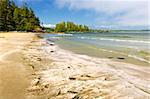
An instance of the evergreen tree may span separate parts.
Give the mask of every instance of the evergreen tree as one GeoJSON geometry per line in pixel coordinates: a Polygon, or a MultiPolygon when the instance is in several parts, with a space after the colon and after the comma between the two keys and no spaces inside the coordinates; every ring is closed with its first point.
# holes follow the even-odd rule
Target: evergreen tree
{"type": "Polygon", "coordinates": [[[1,0],[0,3],[0,31],[2,31],[6,30],[7,26],[6,22],[7,18],[7,8],[8,0],[1,0]]]}
{"type": "Polygon", "coordinates": [[[13,15],[13,17],[15,28],[18,32],[20,29],[20,24],[19,26],[21,19],[21,17],[19,12],[20,12],[19,8],[16,7],[14,10],[13,15]]]}
{"type": "Polygon", "coordinates": [[[62,23],[56,24],[56,26],[55,31],[58,32],[65,32],[66,30],[66,26],[65,22],[60,22],[62,23]]]}
{"type": "Polygon", "coordinates": [[[13,14],[14,10],[12,6],[10,1],[6,1],[8,2],[7,7],[7,11],[6,9],[7,14],[6,19],[6,27],[7,31],[11,31],[14,30],[14,25],[13,14]]]}
{"type": "Polygon", "coordinates": [[[84,32],[89,31],[89,30],[88,26],[84,25],[77,25],[72,22],[68,22],[64,23],[66,22],[63,22],[56,24],[55,31],[58,32],[78,32],[79,31],[84,32]]]}
{"type": "Polygon", "coordinates": [[[30,7],[30,9],[28,8],[26,3],[25,2],[21,8],[19,8],[19,7],[15,5],[14,1],[9,2],[11,1],[9,0],[0,0],[0,31],[10,31],[14,30],[21,31],[31,31],[37,28],[40,28],[40,22],[39,20],[35,15],[32,9],[30,7]]]}
{"type": "Polygon", "coordinates": [[[4,14],[3,16],[4,8],[3,10],[4,6],[3,8],[3,3],[4,2],[0,1],[0,31],[4,30],[4,14]]]}

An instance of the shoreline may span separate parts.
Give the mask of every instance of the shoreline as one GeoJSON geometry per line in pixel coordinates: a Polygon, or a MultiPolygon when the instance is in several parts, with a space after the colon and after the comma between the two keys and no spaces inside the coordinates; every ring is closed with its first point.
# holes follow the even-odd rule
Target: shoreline
{"type": "Polygon", "coordinates": [[[135,56],[136,55],[130,55],[126,53],[114,51],[115,50],[109,50],[102,48],[98,48],[94,46],[88,46],[90,47],[84,46],[85,44],[78,45],[78,47],[75,46],[75,47],[71,45],[72,44],[68,41],[70,43],[66,43],[66,40],[64,45],[64,41],[63,44],[62,41],[57,41],[62,44],[60,44],[59,45],[62,49],[72,51],[74,53],[83,55],[87,55],[87,56],[99,58],[110,59],[114,61],[122,62],[126,63],[130,63],[131,64],[145,66],[149,66],[150,62],[149,60],[135,56]]]}
{"type": "MultiPolygon", "coordinates": [[[[74,40],[74,39],[79,38],[80,37],[75,37],[78,35],[72,36],[72,38],[67,39],[68,38],[59,37],[58,35],[58,39],[57,41],[57,36],[52,36],[52,37],[48,35],[44,37],[51,41],[55,41],[60,47],[61,48],[65,50],[68,50],[74,53],[78,54],[87,55],[92,57],[103,58],[110,59],[115,61],[119,61],[127,63],[135,64],[136,65],[149,66],[150,63],[149,58],[149,50],[138,49],[125,47],[123,48],[120,47],[120,50],[119,48],[117,49],[118,48],[114,49],[111,49],[107,47],[99,46],[93,44],[93,45],[85,41],[82,42],[82,39],[81,42],[75,41],[74,40]],[[73,38],[74,38],[73,41],[72,39],[73,38]],[[146,53],[148,54],[145,54],[146,53]]],[[[90,38],[87,37],[89,41],[90,43],[90,38]]],[[[83,38],[85,36],[84,34],[83,38]]]]}
{"type": "MultiPolygon", "coordinates": [[[[121,62],[113,61],[109,59],[106,59],[91,57],[84,55],[79,55],[69,51],[61,49],[60,47],[53,42],[49,43],[43,39],[38,37],[36,33],[30,34],[27,33],[21,36],[26,36],[21,38],[20,34],[11,34],[16,38],[11,38],[12,40],[9,40],[10,38],[2,38],[4,41],[0,39],[0,45],[3,45],[7,43],[14,43],[11,41],[15,41],[15,46],[9,46],[5,48],[7,52],[7,50],[19,48],[19,52],[17,51],[11,53],[11,57],[7,58],[9,56],[3,57],[1,61],[9,63],[10,59],[13,63],[21,65],[24,69],[20,71],[24,76],[21,76],[21,78],[24,77],[27,79],[27,83],[25,83],[26,87],[23,87],[25,91],[23,95],[24,95],[25,99],[45,99],[50,98],[48,99],[72,98],[76,99],[81,98],[102,98],[106,99],[121,98],[134,98],[138,99],[145,98],[150,98],[150,86],[148,85],[150,82],[150,67],[145,67],[121,62]],[[18,56],[13,57],[17,52],[18,56]],[[21,60],[19,62],[18,60],[21,56],[21,60]],[[25,42],[20,45],[21,41],[25,42]],[[18,43],[18,39],[20,39],[18,43]]],[[[6,71],[10,66],[17,66],[19,65],[8,64],[8,67],[6,67],[6,71]]],[[[3,47],[0,51],[5,53],[4,49],[3,47]]],[[[5,94],[0,91],[0,94],[4,95],[5,94]]],[[[17,71],[8,71],[14,73],[17,71]]],[[[19,82],[17,79],[15,83],[19,82]]],[[[7,87],[4,86],[5,91],[7,87]]],[[[4,66],[1,63],[0,66],[4,66]]],[[[11,67],[12,69],[16,67],[11,67]]],[[[10,82],[9,80],[8,86],[10,82]]],[[[3,69],[0,70],[3,71],[3,69]]],[[[16,76],[16,74],[13,75],[16,76]]],[[[14,80],[14,78],[11,79],[14,80]]],[[[1,86],[1,81],[0,84],[1,86]]]]}
{"type": "Polygon", "coordinates": [[[40,48],[42,49],[42,55],[44,55],[45,56],[40,59],[45,58],[52,61],[51,62],[50,64],[46,64],[46,68],[45,66],[41,72],[41,70],[37,72],[37,75],[40,75],[40,78],[33,80],[34,83],[32,85],[29,89],[34,97],[36,97],[40,94],[40,96],[45,97],[56,98],[54,99],[61,98],[84,98],[86,97],[91,98],[95,97],[96,98],[102,98],[100,97],[109,98],[124,98],[128,97],[133,98],[149,98],[150,96],[150,86],[148,86],[150,79],[150,77],[148,77],[150,68],[148,67],[144,67],[122,62],[113,61],[109,59],[104,59],[91,57],[84,55],[80,55],[64,50],[60,48],[52,42],[50,44],[46,41],[42,39],[41,41],[38,41],[43,44],[40,48]],[[38,95],[37,94],[38,91],[38,95]]]}

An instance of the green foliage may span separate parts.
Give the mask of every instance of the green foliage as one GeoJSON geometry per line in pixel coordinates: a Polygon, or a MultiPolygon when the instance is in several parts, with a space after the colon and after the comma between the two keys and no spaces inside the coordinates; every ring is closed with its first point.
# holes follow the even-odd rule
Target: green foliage
{"type": "Polygon", "coordinates": [[[65,32],[66,30],[66,23],[64,22],[60,22],[62,23],[56,24],[56,26],[55,31],[58,32],[65,32]]]}
{"type": "Polygon", "coordinates": [[[46,32],[47,33],[54,32],[54,28],[44,28],[44,29],[46,32]]]}
{"type": "Polygon", "coordinates": [[[7,12],[8,0],[4,0],[0,1],[0,30],[5,30],[7,26],[5,23],[6,23],[7,17],[7,12]]]}
{"type": "Polygon", "coordinates": [[[6,0],[0,0],[0,31],[15,31],[13,30],[20,31],[31,31],[35,29],[40,27],[40,22],[39,20],[35,15],[32,9],[28,8],[26,3],[25,2],[23,6],[19,8],[19,7],[15,5],[14,1],[6,0]]]}
{"type": "Polygon", "coordinates": [[[89,31],[89,30],[88,26],[84,25],[79,25],[75,24],[72,22],[62,22],[57,24],[56,23],[55,32],[80,32],[78,31],[83,32],[89,31]]]}

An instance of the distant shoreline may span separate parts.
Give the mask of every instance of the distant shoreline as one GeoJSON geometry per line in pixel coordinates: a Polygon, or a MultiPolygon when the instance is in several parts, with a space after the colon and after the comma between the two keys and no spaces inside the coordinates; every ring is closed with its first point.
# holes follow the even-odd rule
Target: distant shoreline
{"type": "Polygon", "coordinates": [[[43,31],[38,31],[34,32],[28,31],[30,32],[24,31],[0,31],[0,33],[44,33],[57,34],[64,34],[67,33],[65,34],[70,33],[72,34],[77,33],[91,33],[89,32],[97,33],[107,33],[114,32],[127,31],[133,31],[131,32],[138,31],[150,31],[150,30],[107,30],[103,29],[105,30],[101,29],[103,30],[94,30],[83,32],[74,32],[76,31],[68,32],[57,32],[53,31],[49,32],[43,31]],[[98,32],[98,31],[99,31],[100,32],[98,32]]]}

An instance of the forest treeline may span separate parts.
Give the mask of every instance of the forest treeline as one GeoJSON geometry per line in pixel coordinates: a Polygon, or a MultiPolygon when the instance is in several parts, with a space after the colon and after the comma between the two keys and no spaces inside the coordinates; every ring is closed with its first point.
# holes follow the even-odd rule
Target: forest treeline
{"type": "Polygon", "coordinates": [[[40,22],[38,18],[38,17],[35,16],[34,11],[30,8],[28,8],[26,3],[22,4],[24,5],[20,7],[17,6],[13,0],[12,1],[8,0],[0,0],[0,31],[29,31],[34,30],[40,28],[40,22]]]}
{"type": "Polygon", "coordinates": [[[56,24],[55,31],[56,32],[84,32],[89,31],[89,27],[85,25],[78,25],[72,22],[63,22],[56,24]]]}

